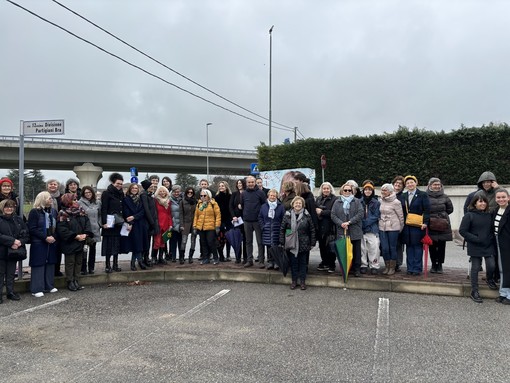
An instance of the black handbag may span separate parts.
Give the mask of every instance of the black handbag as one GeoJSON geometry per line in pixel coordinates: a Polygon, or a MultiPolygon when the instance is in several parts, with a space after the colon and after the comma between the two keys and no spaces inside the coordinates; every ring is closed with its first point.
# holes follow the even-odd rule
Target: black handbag
{"type": "Polygon", "coordinates": [[[10,261],[21,261],[26,259],[27,257],[27,251],[25,247],[20,247],[16,249],[8,248],[7,253],[7,260],[10,261]]]}

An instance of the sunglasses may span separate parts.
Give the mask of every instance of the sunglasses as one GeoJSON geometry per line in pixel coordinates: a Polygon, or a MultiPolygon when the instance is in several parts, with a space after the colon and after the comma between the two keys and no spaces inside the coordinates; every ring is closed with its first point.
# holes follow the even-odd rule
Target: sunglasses
{"type": "Polygon", "coordinates": [[[207,197],[207,195],[203,194],[205,195],[200,195],[200,197],[207,197]]]}
{"type": "Polygon", "coordinates": [[[343,192],[352,192],[352,189],[343,189],[343,192]]]}
{"type": "Polygon", "coordinates": [[[188,191],[187,194],[194,194],[194,192],[192,191],[188,191]]]}

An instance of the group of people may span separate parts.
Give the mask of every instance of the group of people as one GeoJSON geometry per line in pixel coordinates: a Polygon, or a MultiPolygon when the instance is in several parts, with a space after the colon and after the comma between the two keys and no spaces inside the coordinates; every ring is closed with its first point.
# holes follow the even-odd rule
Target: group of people
{"type": "MultiPolygon", "coordinates": [[[[207,180],[201,180],[198,189],[173,185],[169,177],[151,176],[140,184],[132,183],[125,188],[122,174],[112,173],[109,178],[110,184],[97,200],[95,190],[87,185],[80,189],[78,180],[69,179],[62,194],[58,180],[48,180],[46,191],[39,193],[26,220],[20,218],[19,203],[12,181],[7,178],[0,179],[0,279],[5,282],[8,299],[19,300],[19,295],[14,292],[14,277],[17,260],[23,257],[23,249],[30,241],[31,291],[36,298],[55,292],[54,277],[60,275],[61,255],[65,255],[65,274],[68,290],[80,291],[79,275],[93,274],[96,261],[96,245],[100,242],[106,273],[119,272],[119,254],[131,253],[130,269],[134,271],[170,262],[185,263],[187,245],[190,241],[187,261],[192,264],[198,236],[200,243],[200,262],[205,265],[231,261],[231,252],[235,255],[235,262],[246,268],[253,267],[256,261],[259,268],[279,269],[275,257],[282,250],[289,260],[292,280],[290,287],[305,290],[310,251],[318,241],[321,260],[317,270],[334,273],[336,261],[334,242],[346,235],[352,244],[353,259],[351,271],[356,278],[366,273],[392,275],[400,271],[405,247],[408,276],[419,276],[423,270],[423,237],[430,236],[431,273],[442,274],[447,241],[453,240],[449,216],[453,211],[453,204],[445,193],[440,179],[434,177],[429,180],[425,191],[419,190],[416,176],[399,176],[381,186],[381,196],[376,196],[374,182],[365,179],[361,187],[351,179],[340,186],[338,196],[329,181],[321,184],[317,198],[309,188],[310,181],[303,173],[294,172],[282,184],[280,190],[263,188],[261,179],[250,176],[237,180],[233,193],[226,181],[220,181],[214,194],[207,180]],[[379,262],[381,254],[384,260],[384,271],[379,262]],[[257,244],[256,258],[254,254],[255,240],[257,244]]],[[[459,232],[466,239],[471,266],[470,273],[472,288],[471,298],[476,302],[482,302],[478,289],[478,273],[485,258],[488,287],[499,291],[498,303],[510,304],[510,229],[508,201],[508,191],[499,187],[493,173],[484,171],[478,183],[479,189],[468,196],[459,232]]]]}

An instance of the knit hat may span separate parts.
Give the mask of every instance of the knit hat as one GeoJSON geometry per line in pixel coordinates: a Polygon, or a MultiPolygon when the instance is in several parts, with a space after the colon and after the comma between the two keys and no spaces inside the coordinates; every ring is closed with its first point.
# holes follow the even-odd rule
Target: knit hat
{"type": "Polygon", "coordinates": [[[1,179],[0,180],[0,187],[1,185],[1,184],[5,183],[9,183],[10,184],[12,188],[14,188],[14,184],[13,184],[12,180],[8,179],[10,178],[5,177],[1,179]]]}
{"type": "Polygon", "coordinates": [[[404,181],[404,185],[407,181],[407,180],[411,179],[415,181],[417,184],[418,182],[418,181],[416,177],[412,175],[407,175],[406,177],[405,175],[404,181]]]}
{"type": "Polygon", "coordinates": [[[365,181],[363,184],[362,189],[369,188],[373,190],[375,190],[375,188],[372,181],[365,181]]]}
{"type": "Polygon", "coordinates": [[[441,183],[441,180],[440,179],[436,177],[433,177],[429,179],[428,183],[428,187],[429,187],[434,183],[438,182],[441,183]]]}
{"type": "Polygon", "coordinates": [[[141,183],[142,186],[145,191],[147,191],[151,185],[152,184],[151,181],[147,180],[143,180],[141,183]]]}

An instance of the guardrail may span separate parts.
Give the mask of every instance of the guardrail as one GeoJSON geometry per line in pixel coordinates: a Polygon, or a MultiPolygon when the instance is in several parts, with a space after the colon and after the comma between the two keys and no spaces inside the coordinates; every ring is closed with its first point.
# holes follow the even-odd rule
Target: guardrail
{"type": "MultiPolygon", "coordinates": [[[[167,150],[204,152],[238,154],[257,156],[257,150],[252,150],[225,148],[221,148],[177,145],[144,143],[122,142],[115,142],[95,140],[75,139],[45,138],[47,137],[24,137],[24,144],[61,144],[83,146],[88,146],[124,148],[155,149],[167,150]]],[[[0,135],[1,142],[19,143],[19,136],[12,136],[0,135]]]]}

